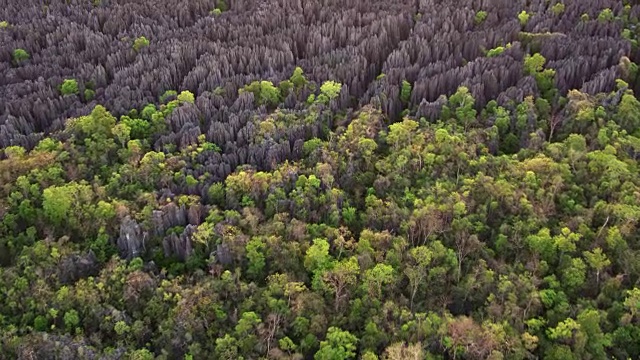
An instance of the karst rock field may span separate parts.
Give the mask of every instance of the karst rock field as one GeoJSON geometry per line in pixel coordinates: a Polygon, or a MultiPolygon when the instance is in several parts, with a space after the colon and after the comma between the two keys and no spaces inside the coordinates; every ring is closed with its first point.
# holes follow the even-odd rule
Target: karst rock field
{"type": "Polygon", "coordinates": [[[629,0],[0,0],[0,359],[247,360],[577,360],[640,359],[640,78],[640,1],[629,0]]]}

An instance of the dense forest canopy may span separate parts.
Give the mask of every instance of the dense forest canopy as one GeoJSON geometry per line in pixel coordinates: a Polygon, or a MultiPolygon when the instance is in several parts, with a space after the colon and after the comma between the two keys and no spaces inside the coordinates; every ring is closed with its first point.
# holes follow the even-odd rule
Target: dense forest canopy
{"type": "Polygon", "coordinates": [[[416,1],[184,0],[179,2],[142,0],[9,0],[0,13],[0,359],[310,359],[323,360],[426,359],[640,359],[640,106],[637,73],[640,4],[615,0],[420,0],[416,1]]]}

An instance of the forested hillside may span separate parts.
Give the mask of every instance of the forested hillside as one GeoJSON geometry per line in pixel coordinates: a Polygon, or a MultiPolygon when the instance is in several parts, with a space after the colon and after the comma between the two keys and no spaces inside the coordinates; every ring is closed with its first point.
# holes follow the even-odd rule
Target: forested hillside
{"type": "Polygon", "coordinates": [[[313,359],[317,360],[528,359],[640,359],[640,106],[637,73],[640,4],[615,0],[421,0],[415,1],[181,0],[10,0],[0,11],[0,359],[313,359]]]}

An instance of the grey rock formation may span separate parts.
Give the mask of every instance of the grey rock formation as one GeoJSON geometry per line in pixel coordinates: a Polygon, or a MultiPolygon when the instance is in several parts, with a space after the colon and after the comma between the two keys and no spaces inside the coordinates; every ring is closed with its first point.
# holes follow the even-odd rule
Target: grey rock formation
{"type": "Polygon", "coordinates": [[[172,234],[164,238],[163,243],[164,253],[166,257],[174,256],[183,261],[187,260],[193,251],[193,247],[192,238],[198,226],[192,225],[188,225],[180,235],[172,234]]]}
{"type": "Polygon", "coordinates": [[[128,215],[121,223],[119,235],[117,242],[117,246],[122,256],[127,259],[132,259],[142,255],[145,250],[144,244],[148,234],[144,232],[139,224],[128,215]]]}

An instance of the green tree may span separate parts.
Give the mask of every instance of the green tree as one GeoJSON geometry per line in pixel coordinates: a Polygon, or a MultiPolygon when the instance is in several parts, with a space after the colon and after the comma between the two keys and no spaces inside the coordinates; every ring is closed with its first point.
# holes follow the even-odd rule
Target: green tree
{"type": "Polygon", "coordinates": [[[356,284],[360,268],[356,257],[350,257],[350,258],[337,262],[331,269],[326,271],[322,276],[322,280],[326,287],[334,296],[334,309],[338,311],[341,305],[348,296],[349,288],[356,284]]]}
{"type": "Polygon", "coordinates": [[[26,51],[23,49],[18,48],[14,50],[12,54],[14,63],[19,64],[29,59],[30,58],[30,54],[26,51]]]}
{"type": "Polygon", "coordinates": [[[229,6],[226,1],[227,0],[218,0],[216,1],[217,5],[218,10],[219,9],[223,12],[229,10],[229,6]]]}
{"type": "Polygon", "coordinates": [[[124,123],[119,123],[113,127],[112,131],[114,135],[118,140],[123,148],[125,148],[131,138],[131,128],[127,125],[124,123]]]}
{"type": "Polygon", "coordinates": [[[314,360],[347,360],[355,357],[357,338],[349,332],[336,327],[330,327],[327,332],[326,340],[321,342],[320,348],[314,356],[314,360]]]}
{"type": "Polygon", "coordinates": [[[84,217],[91,217],[93,214],[85,212],[83,206],[90,203],[94,195],[93,191],[89,185],[72,182],[61,186],[53,186],[46,188],[43,192],[43,199],[42,204],[45,217],[54,225],[69,225],[74,227],[81,226],[86,228],[88,224],[82,224],[80,220],[84,217]]]}
{"type": "Polygon", "coordinates": [[[72,309],[66,312],[65,312],[63,320],[64,320],[65,327],[67,331],[71,331],[75,329],[80,323],[80,318],[78,312],[74,309],[72,309]]]}
{"type": "Polygon", "coordinates": [[[480,24],[484,22],[486,19],[488,15],[487,11],[481,10],[477,12],[476,13],[474,20],[476,24],[480,24]]]}
{"type": "Polygon", "coordinates": [[[526,74],[533,75],[537,73],[543,71],[546,60],[540,53],[536,53],[533,55],[526,55],[524,62],[524,70],[526,74]]]}
{"type": "Polygon", "coordinates": [[[38,315],[34,320],[34,329],[37,331],[46,331],[48,327],[48,321],[46,317],[41,315],[38,315]]]}
{"type": "Polygon", "coordinates": [[[218,359],[223,360],[243,360],[244,356],[240,356],[238,345],[238,340],[226,333],[223,337],[215,340],[215,354],[218,359]]]}
{"type": "Polygon", "coordinates": [[[7,157],[11,159],[20,159],[24,157],[26,153],[26,151],[23,147],[19,146],[10,146],[6,148],[5,148],[4,152],[7,157]]]}
{"type": "Polygon", "coordinates": [[[554,90],[554,86],[555,70],[551,69],[544,69],[544,67],[546,60],[543,56],[536,52],[533,56],[527,55],[524,61],[524,66],[525,74],[532,75],[536,80],[536,82],[543,96],[547,101],[551,101],[554,97],[556,93],[554,90]]]}
{"type": "Polygon", "coordinates": [[[475,99],[473,97],[469,92],[469,89],[463,86],[458,88],[455,94],[452,95],[449,100],[450,108],[455,114],[457,120],[464,126],[465,130],[476,121],[477,112],[474,107],[475,103],[475,99]]]}
{"type": "Polygon", "coordinates": [[[259,82],[255,81],[250,84],[239,90],[241,92],[251,92],[254,94],[254,98],[255,102],[259,105],[264,105],[274,107],[278,105],[281,101],[280,96],[281,96],[280,91],[272,82],[263,80],[259,82]]]}
{"type": "Polygon", "coordinates": [[[144,139],[148,138],[151,134],[151,125],[149,122],[142,119],[136,119],[138,118],[133,119],[127,116],[122,116],[120,120],[121,124],[126,125],[130,130],[130,139],[144,139]]]}
{"type": "Polygon", "coordinates": [[[182,91],[177,97],[178,101],[182,102],[191,103],[193,104],[195,102],[195,98],[194,94],[189,91],[185,90],[186,91],[182,91]]]}
{"type": "Polygon", "coordinates": [[[235,328],[235,334],[237,339],[238,349],[240,350],[240,354],[250,354],[254,351],[257,344],[258,343],[256,334],[258,328],[262,321],[259,315],[252,311],[243,313],[235,328]]]}
{"type": "Polygon", "coordinates": [[[600,280],[600,275],[602,271],[612,263],[603,252],[601,248],[596,248],[592,251],[588,251],[582,252],[590,267],[594,269],[596,273],[596,283],[599,284],[600,280]]]}
{"type": "Polygon", "coordinates": [[[617,114],[618,124],[624,129],[631,133],[635,132],[640,126],[640,102],[631,94],[627,93],[622,96],[621,101],[619,105],[617,114]]]}
{"type": "Polygon", "coordinates": [[[527,243],[533,252],[535,254],[539,255],[543,259],[547,261],[551,261],[555,258],[556,254],[556,245],[554,241],[548,228],[543,228],[538,231],[538,233],[533,235],[529,235],[526,239],[527,243]]]}
{"type": "Polygon", "coordinates": [[[54,224],[60,224],[67,219],[69,211],[70,211],[73,203],[73,189],[69,186],[53,186],[44,190],[43,195],[43,209],[46,217],[54,224]]]}
{"type": "Polygon", "coordinates": [[[290,92],[293,88],[293,84],[288,80],[284,80],[279,83],[278,86],[280,93],[280,98],[286,98],[290,92]]]}
{"type": "Polygon", "coordinates": [[[342,88],[342,84],[332,81],[325,81],[320,88],[320,94],[317,99],[321,102],[326,103],[338,97],[340,93],[342,88]]]}
{"type": "Polygon", "coordinates": [[[580,328],[580,324],[575,321],[574,319],[568,318],[558,324],[555,328],[551,328],[547,330],[547,334],[550,339],[555,340],[568,340],[572,338],[575,331],[580,328]]]}
{"type": "Polygon", "coordinates": [[[65,95],[78,94],[79,92],[77,81],[74,79],[65,79],[61,85],[60,89],[62,94],[65,95]]]}
{"type": "Polygon", "coordinates": [[[633,317],[637,317],[638,314],[640,314],[640,289],[636,287],[632,289],[626,291],[626,295],[625,299],[623,303],[624,307],[628,310],[633,317]]]}
{"type": "MultiPolygon", "coordinates": [[[[89,137],[95,140],[103,141],[112,136],[112,130],[116,123],[116,119],[101,105],[97,105],[92,111],[90,115],[81,117],[72,122],[68,125],[73,129],[78,131],[81,139],[89,137]]],[[[103,148],[104,152],[107,149],[103,148]]]]}
{"type": "Polygon", "coordinates": [[[254,237],[247,243],[246,250],[247,257],[249,262],[247,272],[248,275],[255,279],[259,279],[262,278],[262,274],[266,263],[266,258],[264,254],[265,250],[265,245],[260,238],[254,237]]]}
{"type": "Polygon", "coordinates": [[[428,268],[432,260],[433,255],[430,249],[425,246],[417,246],[409,251],[411,263],[405,268],[404,273],[409,280],[410,296],[410,306],[413,311],[414,305],[414,300],[420,287],[424,285],[428,275],[428,268]]]}
{"type": "Polygon", "coordinates": [[[376,264],[373,268],[365,271],[364,276],[363,286],[367,292],[369,296],[379,299],[381,297],[383,285],[391,284],[394,280],[394,269],[390,265],[384,264],[376,264]]]}
{"type": "Polygon", "coordinates": [[[577,322],[580,326],[580,333],[584,338],[583,346],[579,340],[574,346],[577,353],[582,354],[581,358],[590,358],[596,360],[604,360],[609,358],[605,349],[611,346],[611,337],[603,332],[600,324],[602,320],[600,312],[593,309],[585,309],[577,317],[577,322]]]}
{"type": "Polygon", "coordinates": [[[400,97],[401,101],[405,104],[408,104],[410,100],[412,89],[412,85],[407,80],[403,80],[401,87],[400,97]]]}
{"type": "Polygon", "coordinates": [[[129,358],[131,360],[152,360],[155,358],[153,354],[149,350],[145,349],[140,349],[132,352],[129,358]]]}
{"type": "Polygon", "coordinates": [[[221,206],[224,204],[225,196],[225,190],[224,183],[216,182],[218,183],[213,183],[209,188],[207,193],[208,195],[209,201],[214,204],[221,206]]]}
{"type": "Polygon", "coordinates": [[[312,244],[306,252],[304,260],[304,265],[306,269],[310,272],[314,272],[318,270],[323,270],[329,267],[331,263],[331,257],[329,254],[329,243],[324,239],[314,239],[312,244]]]}
{"type": "Polygon", "coordinates": [[[144,36],[140,36],[134,40],[133,47],[133,48],[136,52],[140,51],[143,48],[148,47],[150,43],[148,39],[144,36]]]}
{"type": "Polygon", "coordinates": [[[114,330],[118,336],[123,336],[129,332],[130,331],[130,327],[123,321],[118,321],[114,326],[114,330]]]}
{"type": "Polygon", "coordinates": [[[586,278],[586,266],[583,260],[579,258],[573,258],[570,265],[563,271],[562,275],[563,285],[571,291],[576,290],[583,286],[585,282],[586,278]]]}
{"type": "Polygon", "coordinates": [[[545,353],[544,359],[555,360],[577,360],[578,358],[571,350],[571,348],[566,345],[552,345],[545,353]]]}
{"type": "MultiPolygon", "coordinates": [[[[153,115],[158,111],[155,105],[156,104],[147,104],[140,113],[142,119],[147,120],[147,121],[152,119],[153,115]]],[[[188,102],[192,102],[193,98],[191,93],[187,91],[181,93],[182,97],[182,99],[178,101],[188,102]]]]}
{"type": "Polygon", "coordinates": [[[367,351],[362,355],[361,360],[377,360],[379,359],[377,355],[371,351],[367,351]]]}
{"type": "Polygon", "coordinates": [[[408,119],[405,119],[401,122],[395,123],[390,125],[388,134],[386,138],[386,142],[394,148],[395,150],[412,146],[413,139],[416,138],[416,131],[420,125],[416,121],[408,119]]]}
{"type": "Polygon", "coordinates": [[[259,104],[265,104],[275,106],[280,102],[280,94],[277,88],[273,84],[272,82],[268,81],[260,81],[259,104]]]}

